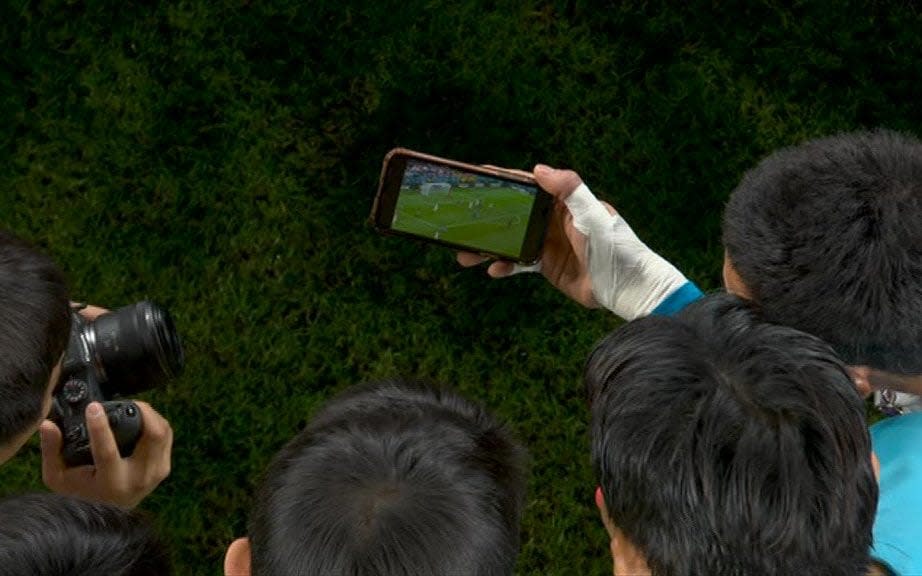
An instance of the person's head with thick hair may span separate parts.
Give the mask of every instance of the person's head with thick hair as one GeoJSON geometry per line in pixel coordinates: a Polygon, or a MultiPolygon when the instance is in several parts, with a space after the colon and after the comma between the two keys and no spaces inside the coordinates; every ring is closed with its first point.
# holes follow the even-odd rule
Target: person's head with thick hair
{"type": "Polygon", "coordinates": [[[12,456],[38,426],[50,406],[51,379],[52,374],[68,343],[71,319],[67,286],[62,274],[52,260],[24,241],[4,231],[0,231],[0,308],[3,320],[0,324],[0,462],[12,456]]]}
{"type": "Polygon", "coordinates": [[[498,575],[512,574],[519,545],[519,530],[526,482],[525,452],[506,427],[478,405],[449,390],[403,381],[384,381],[353,387],[326,404],[299,435],[287,444],[273,460],[256,495],[248,530],[250,540],[240,539],[230,547],[224,566],[227,574],[248,574],[251,557],[253,574],[258,576],[347,574],[355,576],[498,575]]]}
{"type": "Polygon", "coordinates": [[[898,373],[922,373],[922,246],[922,142],[913,137],[885,130],[841,134],[808,142],[773,153],[748,172],[731,195],[724,215],[725,277],[728,288],[759,302],[767,319],[812,333],[828,341],[849,364],[867,366],[898,373]]]}
{"type": "Polygon", "coordinates": [[[72,497],[44,493],[15,496],[0,500],[0,576],[40,575],[45,576],[168,576],[172,573],[169,555],[148,521],[138,513],[107,504],[91,502],[72,497]]]}
{"type": "Polygon", "coordinates": [[[585,378],[592,410],[591,441],[592,460],[601,488],[600,508],[611,536],[616,571],[640,568],[659,576],[699,574],[752,576],[786,574],[860,575],[867,567],[878,492],[863,405],[845,366],[826,343],[814,336],[790,328],[764,322],[752,304],[730,295],[712,295],[690,306],[676,318],[652,316],[622,326],[599,343],[588,359],[585,378]]]}

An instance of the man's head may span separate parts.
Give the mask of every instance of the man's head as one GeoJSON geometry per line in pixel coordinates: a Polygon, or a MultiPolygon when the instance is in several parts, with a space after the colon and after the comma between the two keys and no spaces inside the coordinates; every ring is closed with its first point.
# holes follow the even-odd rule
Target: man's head
{"type": "Polygon", "coordinates": [[[62,274],[51,260],[23,241],[5,232],[0,231],[0,308],[2,315],[0,326],[0,463],[12,456],[34,431],[48,411],[53,383],[52,375],[67,345],[71,320],[67,287],[62,274]]]}
{"type": "Polygon", "coordinates": [[[922,373],[922,238],[922,143],[912,137],[884,130],[844,134],[812,141],[775,152],[746,174],[730,198],[724,217],[725,280],[729,290],[760,302],[767,320],[791,326],[819,336],[831,344],[846,362],[901,373],[922,373]]]}
{"type": "Polygon", "coordinates": [[[252,573],[262,576],[293,574],[411,575],[416,576],[452,574],[511,574],[517,553],[525,487],[524,450],[504,427],[481,407],[452,392],[400,381],[388,381],[353,388],[326,404],[305,429],[274,458],[257,493],[249,528],[249,543],[237,540],[228,552],[225,568],[227,574],[246,574],[252,556],[252,573]]]}
{"type": "Polygon", "coordinates": [[[149,524],[142,516],[114,506],[51,494],[31,494],[0,500],[0,575],[39,574],[43,576],[168,576],[172,572],[168,554],[149,524]]]}
{"type": "Polygon", "coordinates": [[[866,566],[877,499],[877,488],[862,404],[845,368],[829,346],[816,337],[788,328],[763,322],[751,305],[733,296],[721,295],[699,300],[676,318],[647,317],[623,326],[601,342],[591,354],[585,373],[592,411],[592,458],[599,480],[617,568],[618,554],[639,556],[658,575],[862,574],[866,566]]]}

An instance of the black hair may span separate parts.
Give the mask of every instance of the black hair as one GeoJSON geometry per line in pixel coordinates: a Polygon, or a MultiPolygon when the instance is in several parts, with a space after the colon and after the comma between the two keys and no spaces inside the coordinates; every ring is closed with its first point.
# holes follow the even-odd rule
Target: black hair
{"type": "Polygon", "coordinates": [[[766,319],[800,329],[827,340],[849,364],[868,365],[893,372],[922,373],[922,161],[922,142],[908,135],[880,130],[842,134],[812,141],[775,152],[746,174],[731,196],[724,215],[724,245],[735,270],[763,308],[766,319]]]}
{"type": "Polygon", "coordinates": [[[525,451],[506,428],[480,406],[449,390],[403,381],[384,381],[354,387],[327,403],[305,428],[275,456],[257,493],[249,527],[255,576],[344,574],[350,576],[511,575],[519,546],[519,530],[525,490],[525,451]]]}
{"type": "Polygon", "coordinates": [[[592,411],[591,440],[592,459],[611,521],[643,552],[655,576],[818,574],[826,576],[862,574],[868,563],[878,491],[871,463],[871,447],[861,400],[844,366],[828,345],[812,335],[762,321],[752,304],[725,294],[710,296],[688,307],[678,318],[646,317],[621,327],[598,344],[587,361],[586,380],[592,411]]]}
{"type": "Polygon", "coordinates": [[[24,241],[0,230],[0,308],[3,320],[0,324],[0,443],[7,442],[37,423],[42,416],[43,401],[53,369],[63,353],[68,341],[71,321],[68,292],[64,277],[52,260],[24,241]]]}
{"type": "Polygon", "coordinates": [[[0,500],[0,576],[40,575],[45,576],[168,576],[172,573],[170,560],[165,548],[147,520],[137,512],[128,511],[108,504],[90,502],[71,497],[46,493],[15,496],[0,500]]]}

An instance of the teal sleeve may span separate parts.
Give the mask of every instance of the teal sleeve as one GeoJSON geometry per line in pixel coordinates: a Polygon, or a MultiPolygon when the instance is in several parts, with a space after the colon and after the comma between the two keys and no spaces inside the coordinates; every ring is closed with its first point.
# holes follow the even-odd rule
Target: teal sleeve
{"type": "Polygon", "coordinates": [[[652,315],[658,315],[671,316],[679,312],[689,304],[703,297],[703,293],[693,282],[688,281],[668,296],[652,311],[652,315]]]}
{"type": "Polygon", "coordinates": [[[879,490],[879,499],[873,531],[874,545],[872,551],[872,556],[888,565],[897,575],[905,576],[922,574],[922,412],[887,418],[870,428],[873,448],[879,459],[881,467],[879,490]]]}

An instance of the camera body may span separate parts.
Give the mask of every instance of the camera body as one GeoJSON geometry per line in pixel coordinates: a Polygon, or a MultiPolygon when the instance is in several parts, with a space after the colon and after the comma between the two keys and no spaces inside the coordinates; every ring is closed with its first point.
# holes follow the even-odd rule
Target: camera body
{"type": "Polygon", "coordinates": [[[133,401],[113,399],[153,388],[181,373],[184,363],[183,349],[169,313],[152,302],[142,301],[88,321],[76,310],[72,311],[72,324],[69,342],[62,364],[60,379],[53,396],[51,419],[61,428],[63,437],[62,456],[68,467],[93,464],[85,418],[85,410],[89,403],[96,401],[102,404],[122,457],[130,456],[143,432],[143,420],[138,406],[133,401]]]}

